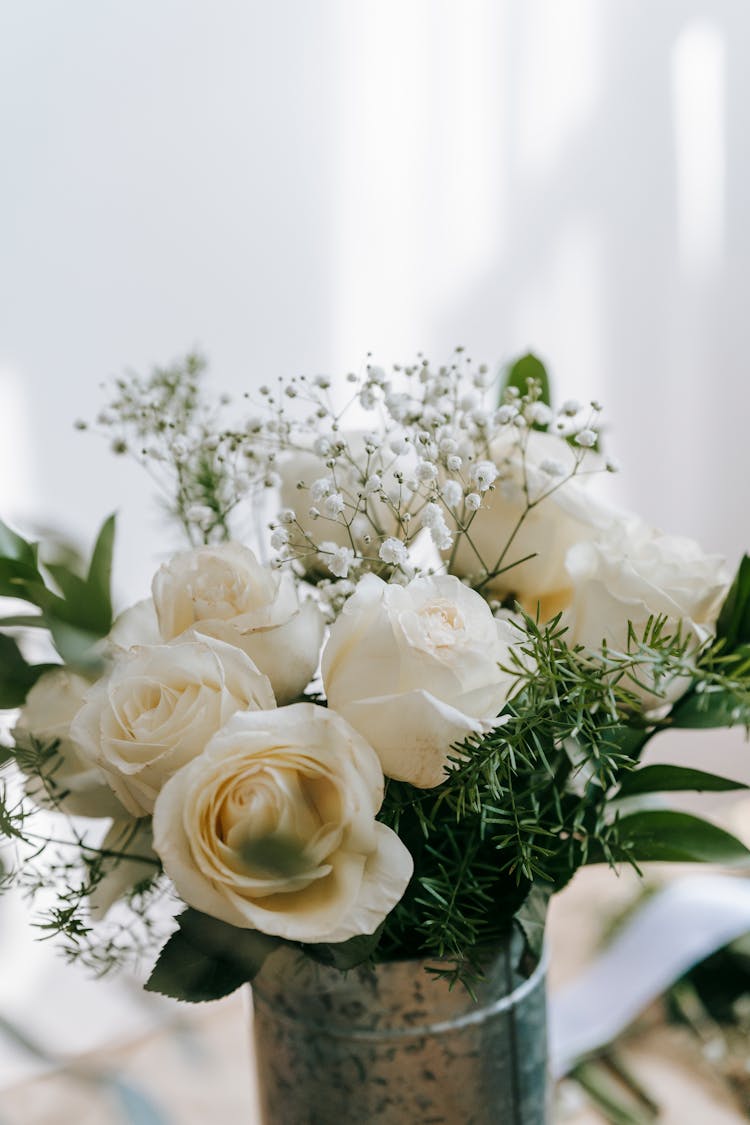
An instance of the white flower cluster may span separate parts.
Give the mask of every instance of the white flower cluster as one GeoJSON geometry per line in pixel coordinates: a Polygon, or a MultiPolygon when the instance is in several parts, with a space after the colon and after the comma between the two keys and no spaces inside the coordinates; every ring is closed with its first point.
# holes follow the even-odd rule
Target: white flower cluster
{"type": "Polygon", "coordinates": [[[279,564],[289,564],[315,582],[350,581],[369,571],[400,584],[419,574],[437,573],[448,563],[451,572],[498,596],[525,596],[526,587],[537,589],[535,576],[525,582],[520,563],[536,553],[524,540],[522,529],[544,498],[558,494],[561,504],[573,498],[587,456],[597,457],[599,404],[585,408],[570,400],[556,413],[542,399],[542,387],[532,379],[524,395],[512,386],[500,393],[499,380],[483,365],[475,367],[458,348],[454,363],[434,368],[424,357],[411,366],[394,366],[391,372],[370,364],[362,376],[347,376],[355,391],[343,409],[332,400],[330,380],[300,377],[268,397],[273,428],[264,432],[265,441],[276,451],[283,509],[272,526],[271,542],[279,564]],[[378,427],[370,430],[344,425],[356,411],[377,415],[378,427]],[[303,418],[288,418],[283,404],[285,397],[312,410],[303,418]]]}

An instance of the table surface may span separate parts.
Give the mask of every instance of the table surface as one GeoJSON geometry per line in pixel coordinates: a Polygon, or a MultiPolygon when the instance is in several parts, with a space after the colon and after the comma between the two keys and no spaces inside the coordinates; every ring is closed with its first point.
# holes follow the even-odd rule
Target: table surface
{"type": "MultiPolygon", "coordinates": [[[[156,1125],[205,1125],[210,1122],[254,1125],[258,1120],[248,1038],[249,1015],[243,995],[237,994],[220,1002],[197,1006],[176,1005],[172,1022],[151,1034],[80,1057],[70,1066],[4,1090],[0,1104],[0,1125],[116,1125],[131,1120],[156,1125]]],[[[668,1125],[729,1125],[746,1120],[730,1091],[701,1053],[690,1033],[659,1020],[658,1014],[620,1044],[620,1055],[661,1107],[659,1122],[668,1125]]],[[[573,977],[590,960],[611,920],[637,893],[637,881],[627,872],[616,878],[606,869],[593,868],[581,872],[553,904],[549,925],[551,990],[573,977]]],[[[560,1090],[556,1121],[570,1125],[597,1125],[605,1120],[577,1086],[567,1083],[560,1090]]]]}

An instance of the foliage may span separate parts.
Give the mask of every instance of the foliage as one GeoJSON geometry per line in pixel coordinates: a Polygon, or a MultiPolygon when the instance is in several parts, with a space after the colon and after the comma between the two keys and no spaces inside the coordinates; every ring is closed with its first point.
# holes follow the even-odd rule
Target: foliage
{"type": "Polygon", "coordinates": [[[639,758],[650,737],[670,725],[669,721],[643,718],[630,688],[648,676],[663,684],[688,672],[694,677],[693,695],[731,694],[735,702],[735,720],[746,724],[750,715],[750,672],[745,661],[726,660],[709,649],[694,666],[680,633],[668,634],[660,620],[650,621],[642,638],[632,637],[631,652],[597,657],[567,645],[559,617],[542,626],[526,614],[523,620],[524,640],[514,668],[519,686],[494,732],[459,746],[449,778],[438,790],[420,791],[402,783],[389,782],[381,817],[403,838],[416,860],[413,884],[387,920],[381,948],[396,957],[413,948],[444,963],[444,975],[469,978],[474,968],[466,955],[508,928],[521,909],[540,919],[548,892],[561,889],[582,865],[601,862],[634,864],[659,859],[735,862],[750,854],[733,836],[698,818],[661,809],[619,815],[617,799],[673,789],[694,790],[743,788],[742,784],[704,772],[665,766],[638,767],[639,758]],[[535,889],[535,906],[528,898],[535,889]]]}
{"type": "Polygon", "coordinates": [[[178,918],[178,928],[165,944],[146,985],[147,990],[156,992],[178,999],[190,999],[193,1003],[214,1000],[231,993],[242,984],[253,979],[269,953],[278,945],[278,941],[252,930],[241,930],[192,909],[187,909],[178,918]]]}
{"type": "MultiPolygon", "coordinates": [[[[99,671],[101,659],[96,647],[99,641],[109,633],[112,623],[112,606],[110,588],[116,517],[110,515],[99,531],[88,567],[82,574],[61,562],[40,563],[37,544],[27,541],[0,521],[0,596],[25,602],[40,612],[15,614],[0,618],[0,627],[8,629],[31,628],[47,629],[61,659],[69,666],[89,672],[99,671]],[[51,578],[54,588],[50,587],[46,578],[51,578]]],[[[2,635],[0,655],[0,692],[4,701],[0,706],[13,707],[22,704],[30,687],[49,665],[27,665],[14,639],[2,635]]]]}

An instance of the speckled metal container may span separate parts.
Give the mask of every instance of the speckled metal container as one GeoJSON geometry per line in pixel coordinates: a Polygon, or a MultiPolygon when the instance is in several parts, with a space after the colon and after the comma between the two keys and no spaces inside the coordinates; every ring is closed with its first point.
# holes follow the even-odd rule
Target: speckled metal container
{"type": "Polygon", "coordinates": [[[420,960],[392,962],[342,973],[281,950],[272,956],[253,985],[254,1029],[259,1089],[265,1125],[546,1125],[548,1097],[544,963],[526,979],[516,972],[519,950],[515,939],[491,955],[474,1002],[462,986],[452,988],[429,975],[420,960]]]}

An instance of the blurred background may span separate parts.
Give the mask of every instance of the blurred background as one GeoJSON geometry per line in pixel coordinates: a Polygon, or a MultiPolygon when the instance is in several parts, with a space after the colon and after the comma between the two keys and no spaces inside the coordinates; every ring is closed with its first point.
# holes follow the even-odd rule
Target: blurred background
{"type": "MultiPolygon", "coordinates": [[[[361,366],[369,350],[383,363],[410,360],[418,349],[441,361],[460,343],[477,359],[494,365],[531,348],[549,364],[559,397],[600,397],[610,427],[609,450],[623,464],[612,495],[666,530],[691,535],[735,564],[748,542],[749,283],[750,239],[750,8],[744,0],[285,0],[133,0],[5,1],[0,14],[0,510],[12,524],[58,526],[88,543],[106,512],[120,512],[116,589],[122,603],[145,595],[155,562],[169,548],[147,477],[93,435],[73,431],[75,418],[92,419],[106,398],[99,385],[129,368],[144,371],[198,346],[209,356],[213,386],[237,396],[279,375],[325,372],[335,378],[361,366]]],[[[731,733],[695,742],[716,768],[745,769],[746,749],[731,733]]]]}

